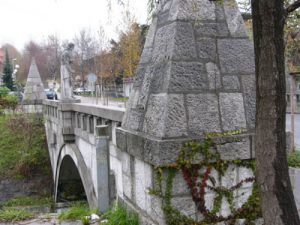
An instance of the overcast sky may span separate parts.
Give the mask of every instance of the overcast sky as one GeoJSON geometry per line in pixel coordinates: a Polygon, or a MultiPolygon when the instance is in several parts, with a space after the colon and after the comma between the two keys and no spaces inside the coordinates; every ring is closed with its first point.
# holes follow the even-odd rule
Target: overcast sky
{"type": "MultiPolygon", "coordinates": [[[[9,43],[22,50],[25,43],[30,40],[34,40],[40,42],[46,39],[49,34],[55,34],[61,39],[67,39],[71,40],[82,28],[86,28],[95,33],[99,30],[100,24],[104,27],[106,34],[109,38],[116,38],[117,34],[117,30],[121,28],[124,17],[122,13],[125,9],[113,4],[113,11],[109,12],[107,5],[107,0],[0,0],[0,7],[1,11],[0,16],[0,46],[5,43],[9,43]]],[[[147,0],[130,0],[129,8],[139,23],[145,23],[147,16],[147,0]]]]}

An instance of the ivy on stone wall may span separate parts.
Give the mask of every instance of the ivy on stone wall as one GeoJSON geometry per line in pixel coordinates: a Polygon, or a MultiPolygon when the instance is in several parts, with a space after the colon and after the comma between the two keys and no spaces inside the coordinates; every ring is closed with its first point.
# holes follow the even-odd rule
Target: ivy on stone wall
{"type": "MultiPolygon", "coordinates": [[[[220,185],[222,179],[225,175],[227,170],[230,166],[241,167],[249,169],[255,173],[255,160],[226,160],[222,159],[220,154],[217,149],[217,145],[212,141],[211,137],[222,136],[214,134],[209,134],[203,142],[193,141],[186,143],[178,156],[176,163],[168,166],[156,168],[156,188],[150,191],[150,193],[159,196],[163,199],[163,210],[165,215],[166,221],[168,225],[201,225],[212,224],[225,221],[229,224],[235,224],[236,220],[241,219],[245,219],[244,225],[254,224],[255,220],[261,217],[261,212],[259,194],[254,177],[248,177],[242,180],[230,187],[220,185]],[[171,202],[173,193],[174,178],[177,172],[181,172],[189,190],[196,207],[197,211],[202,217],[201,221],[197,221],[183,214],[178,210],[173,207],[171,202]],[[235,208],[234,203],[235,197],[234,193],[246,183],[251,183],[252,187],[252,193],[245,203],[239,208],[235,208]],[[213,205],[212,209],[207,209],[205,196],[208,191],[214,193],[213,205]],[[221,211],[223,198],[227,200],[231,213],[227,216],[222,216],[221,211]],[[212,172],[217,172],[217,178],[212,172]],[[163,174],[167,174],[166,178],[163,174]]],[[[228,134],[223,134],[223,136],[229,136],[242,133],[239,131],[228,134]]]]}

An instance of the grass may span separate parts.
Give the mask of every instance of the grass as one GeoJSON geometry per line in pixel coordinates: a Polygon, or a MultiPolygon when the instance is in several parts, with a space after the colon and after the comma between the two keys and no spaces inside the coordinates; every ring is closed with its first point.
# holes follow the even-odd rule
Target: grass
{"type": "Polygon", "coordinates": [[[34,214],[28,212],[24,210],[14,209],[3,209],[5,210],[0,210],[0,221],[3,222],[11,222],[22,221],[34,218],[34,214]]]}
{"type": "Polygon", "coordinates": [[[36,172],[44,175],[51,174],[51,170],[50,166],[45,132],[43,122],[41,119],[31,116],[27,116],[23,114],[14,114],[10,115],[0,116],[0,178],[9,178],[13,177],[18,178],[27,178],[31,176],[36,172]],[[48,167],[44,166],[48,164],[48,167]]]}
{"type": "Polygon", "coordinates": [[[89,208],[86,204],[82,204],[76,204],[71,207],[68,211],[64,212],[61,213],[58,218],[60,221],[65,220],[82,220],[84,223],[86,219],[85,218],[86,216],[90,216],[92,214],[98,214],[98,210],[94,209],[93,210],[89,209],[89,208]]]}
{"type": "Polygon", "coordinates": [[[7,207],[24,206],[34,206],[45,205],[49,205],[53,204],[53,199],[49,197],[42,198],[32,197],[20,197],[12,199],[11,199],[3,203],[2,206],[7,207]]]}
{"type": "Polygon", "coordinates": [[[91,97],[96,95],[91,93],[85,92],[80,94],[78,95],[80,96],[87,97],[91,97]]]}
{"type": "Polygon", "coordinates": [[[288,165],[291,167],[300,168],[300,151],[298,151],[296,150],[295,152],[291,153],[288,157],[288,165]]]}
{"type": "Polygon", "coordinates": [[[138,215],[134,213],[129,211],[125,208],[119,205],[116,205],[116,206],[104,215],[103,218],[108,220],[109,221],[105,224],[108,225],[139,225],[139,222],[138,215]]]}
{"type": "Polygon", "coordinates": [[[127,97],[124,97],[120,98],[112,98],[113,102],[114,101],[127,102],[129,98],[127,97]]]}
{"type": "MultiPolygon", "coordinates": [[[[115,205],[115,207],[110,210],[101,217],[101,219],[107,219],[108,221],[105,225],[139,225],[139,222],[138,215],[129,211],[125,208],[119,205],[115,205]]],[[[69,211],[63,212],[58,217],[60,221],[65,220],[81,220],[84,225],[89,224],[89,220],[88,216],[89,216],[94,213],[94,214],[98,214],[98,210],[90,210],[87,205],[81,204],[77,204],[73,206],[68,210],[69,211]]]]}

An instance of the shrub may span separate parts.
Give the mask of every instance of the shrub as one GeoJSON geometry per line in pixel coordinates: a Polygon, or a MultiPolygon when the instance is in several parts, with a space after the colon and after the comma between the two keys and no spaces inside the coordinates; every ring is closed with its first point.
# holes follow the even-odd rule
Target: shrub
{"type": "Polygon", "coordinates": [[[0,87],[0,98],[7,96],[10,91],[11,90],[6,87],[0,87]]]}
{"type": "Polygon", "coordinates": [[[291,167],[300,168],[300,151],[296,151],[292,153],[288,156],[288,165],[291,167]]]}
{"type": "Polygon", "coordinates": [[[117,205],[102,217],[108,220],[109,221],[105,224],[108,225],[139,225],[139,222],[138,215],[134,213],[127,210],[126,208],[119,205],[117,205]]]}

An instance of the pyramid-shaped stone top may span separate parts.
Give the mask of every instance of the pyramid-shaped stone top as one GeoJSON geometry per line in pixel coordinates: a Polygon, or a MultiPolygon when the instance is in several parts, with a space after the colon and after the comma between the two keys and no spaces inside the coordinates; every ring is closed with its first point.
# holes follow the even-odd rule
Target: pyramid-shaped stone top
{"type": "Polygon", "coordinates": [[[255,74],[253,44],[249,39],[240,13],[234,0],[215,1],[203,0],[162,0],[159,4],[147,37],[137,74],[133,92],[129,100],[122,126],[123,130],[140,133],[144,136],[161,139],[192,138],[202,137],[205,133],[239,130],[250,130],[254,128],[255,120],[255,74]]]}
{"type": "Polygon", "coordinates": [[[46,99],[46,95],[44,90],[44,86],[41,79],[40,74],[37,67],[36,63],[34,59],[32,59],[31,65],[30,67],[26,85],[25,88],[24,94],[24,98],[23,98],[25,102],[40,102],[44,99],[46,99]]]}

